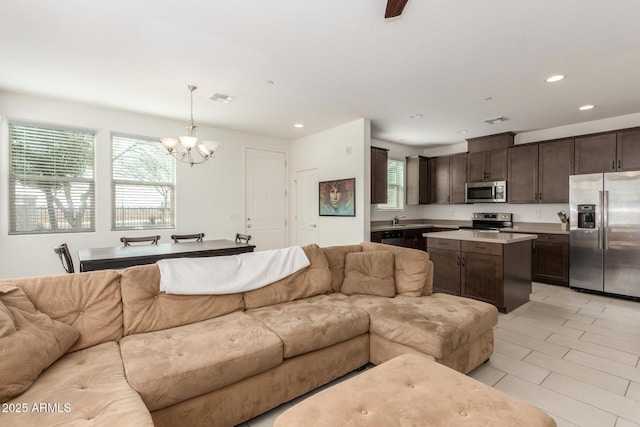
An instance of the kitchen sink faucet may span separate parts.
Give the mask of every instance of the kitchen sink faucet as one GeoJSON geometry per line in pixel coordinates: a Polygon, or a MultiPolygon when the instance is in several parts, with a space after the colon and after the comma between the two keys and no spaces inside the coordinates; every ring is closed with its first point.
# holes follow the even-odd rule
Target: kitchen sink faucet
{"type": "Polygon", "coordinates": [[[395,215],[392,221],[392,225],[395,226],[399,225],[399,220],[407,217],[404,215],[401,216],[395,215]]]}

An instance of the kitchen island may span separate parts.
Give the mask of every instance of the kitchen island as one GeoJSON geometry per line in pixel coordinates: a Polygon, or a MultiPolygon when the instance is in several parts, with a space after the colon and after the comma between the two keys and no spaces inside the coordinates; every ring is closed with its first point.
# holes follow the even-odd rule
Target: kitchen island
{"type": "Polygon", "coordinates": [[[531,234],[469,230],[457,230],[423,234],[427,239],[427,249],[434,264],[434,292],[442,292],[472,298],[494,304],[502,313],[507,313],[529,301],[532,279],[531,261],[532,257],[532,242],[538,236],[531,234]]]}

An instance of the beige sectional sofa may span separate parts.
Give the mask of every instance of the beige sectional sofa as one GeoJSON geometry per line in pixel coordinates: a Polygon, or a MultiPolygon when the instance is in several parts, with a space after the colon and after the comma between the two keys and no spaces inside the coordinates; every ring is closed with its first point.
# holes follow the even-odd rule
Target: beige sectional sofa
{"type": "MultiPolygon", "coordinates": [[[[159,292],[160,273],[156,265],[133,267],[120,272],[107,271],[11,280],[0,289],[0,303],[11,304],[1,293],[13,285],[22,290],[38,311],[77,330],[79,338],[60,358],[43,371],[25,391],[2,403],[8,410],[0,413],[0,425],[42,426],[49,425],[130,425],[135,426],[236,425],[371,362],[378,364],[404,353],[426,354],[443,364],[465,373],[487,360],[493,351],[493,329],[498,319],[496,307],[481,302],[432,292],[432,264],[426,252],[367,242],[357,245],[320,248],[314,244],[303,248],[311,263],[309,267],[275,283],[253,291],[238,294],[199,296],[170,295],[159,292]],[[42,403],[50,404],[48,410],[33,410],[42,403]]],[[[8,350],[3,347],[0,333],[0,385],[12,382],[12,373],[2,368],[8,350]]],[[[32,354],[23,354],[24,364],[32,363],[32,354]]]]}

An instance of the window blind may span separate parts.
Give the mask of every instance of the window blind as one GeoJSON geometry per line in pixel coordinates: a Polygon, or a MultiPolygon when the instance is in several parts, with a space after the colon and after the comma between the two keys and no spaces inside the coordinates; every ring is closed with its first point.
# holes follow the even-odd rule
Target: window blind
{"type": "Polygon", "coordinates": [[[169,156],[163,146],[157,141],[117,135],[112,135],[112,230],[173,228],[175,224],[175,161],[173,157],[169,156]]]}
{"type": "Polygon", "coordinates": [[[9,234],[29,234],[95,231],[94,147],[95,133],[84,130],[60,129],[44,126],[9,122],[10,157],[9,188],[9,234]]]}
{"type": "Polygon", "coordinates": [[[378,204],[378,209],[383,210],[400,210],[404,209],[404,174],[405,162],[402,160],[397,160],[389,159],[387,162],[387,184],[388,188],[387,195],[387,204],[378,204]]]}

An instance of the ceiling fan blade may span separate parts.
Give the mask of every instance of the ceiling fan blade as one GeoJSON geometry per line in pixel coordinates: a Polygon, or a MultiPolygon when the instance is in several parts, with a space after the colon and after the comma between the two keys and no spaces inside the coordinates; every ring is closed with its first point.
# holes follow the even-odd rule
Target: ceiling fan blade
{"type": "Polygon", "coordinates": [[[387,0],[386,12],[385,13],[385,18],[392,18],[401,15],[406,5],[408,0],[387,0]]]}

